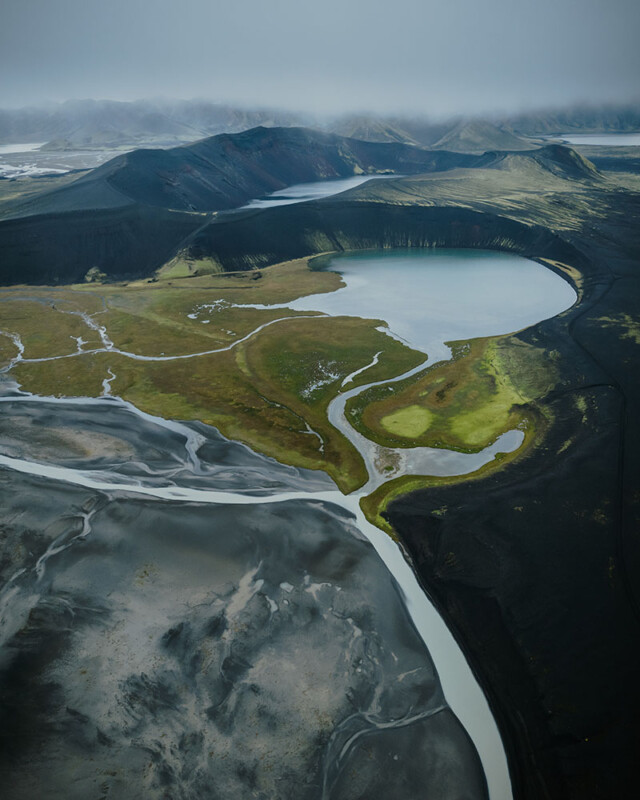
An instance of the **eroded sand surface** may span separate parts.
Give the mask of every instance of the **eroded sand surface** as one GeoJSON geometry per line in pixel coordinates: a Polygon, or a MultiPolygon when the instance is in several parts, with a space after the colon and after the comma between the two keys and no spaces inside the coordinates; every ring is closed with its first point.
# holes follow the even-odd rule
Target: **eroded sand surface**
{"type": "Polygon", "coordinates": [[[152,486],[205,486],[227,492],[259,486],[267,494],[283,491],[307,492],[298,499],[265,504],[256,496],[250,505],[195,503],[143,498],[124,490],[98,491],[3,469],[0,487],[5,514],[0,623],[3,702],[1,768],[6,797],[123,798],[357,798],[383,792],[389,797],[484,798],[487,794],[480,763],[467,734],[448,707],[426,647],[413,626],[395,581],[346,509],[312,496],[331,486],[327,477],[282,466],[222,437],[205,426],[159,425],[105,399],[86,404],[8,401],[3,403],[5,455],[12,455],[11,430],[21,442],[23,459],[152,486]]]}

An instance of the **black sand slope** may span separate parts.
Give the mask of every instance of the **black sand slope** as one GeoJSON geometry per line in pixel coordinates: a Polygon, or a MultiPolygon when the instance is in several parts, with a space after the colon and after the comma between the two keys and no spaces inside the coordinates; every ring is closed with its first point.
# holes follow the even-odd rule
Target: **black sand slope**
{"type": "Polygon", "coordinates": [[[88,270],[94,267],[123,279],[151,274],[165,262],[167,253],[186,236],[198,228],[203,222],[201,215],[185,214],[131,204],[122,208],[104,209],[98,214],[90,210],[71,213],[58,213],[20,219],[0,223],[0,270],[3,284],[21,283],[44,284],[67,283],[81,281],[88,270]]]}
{"type": "Polygon", "coordinates": [[[509,747],[517,798],[618,798],[635,796],[637,784],[640,642],[640,476],[638,409],[640,405],[638,310],[640,298],[640,197],[615,193],[609,214],[583,221],[562,235],[584,256],[578,266],[584,277],[581,302],[567,313],[516,335],[523,344],[543,348],[557,368],[558,380],[540,403],[552,424],[542,443],[520,462],[482,480],[417,493],[393,503],[388,516],[411,553],[427,589],[456,629],[486,686],[509,747]]]}
{"type": "Polygon", "coordinates": [[[249,210],[229,217],[222,217],[202,227],[185,241],[185,251],[194,258],[211,257],[229,271],[252,269],[317,253],[342,250],[440,246],[505,250],[523,255],[560,259],[581,257],[571,245],[541,226],[527,226],[496,214],[480,213],[467,209],[452,207],[402,206],[390,203],[330,199],[270,209],[258,212],[249,210]]]}

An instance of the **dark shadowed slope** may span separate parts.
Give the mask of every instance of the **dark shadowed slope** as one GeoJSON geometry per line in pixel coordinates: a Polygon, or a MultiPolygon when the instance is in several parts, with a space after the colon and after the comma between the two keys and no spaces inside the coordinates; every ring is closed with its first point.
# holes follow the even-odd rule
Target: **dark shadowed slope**
{"type": "Polygon", "coordinates": [[[100,210],[99,214],[90,210],[23,218],[0,223],[1,281],[5,284],[19,283],[48,284],[82,281],[88,270],[95,266],[124,278],[151,274],[165,262],[167,253],[179,242],[202,224],[202,215],[180,213],[130,204],[126,207],[100,210]]]}
{"type": "Polygon", "coordinates": [[[212,137],[189,146],[163,150],[141,150],[117,157],[71,184],[5,207],[5,220],[0,223],[1,283],[79,281],[93,265],[115,278],[148,275],[169,259],[186,235],[207,222],[202,214],[244,205],[247,201],[293,184],[355,175],[397,172],[408,174],[426,173],[473,165],[477,156],[428,151],[409,145],[365,142],[301,128],[257,128],[240,134],[212,137]]]}
{"type": "MultiPolygon", "coordinates": [[[[365,200],[394,206],[420,203],[419,175],[432,180],[456,172],[462,195],[458,205],[468,206],[465,187],[471,176],[482,176],[481,191],[504,195],[506,188],[520,196],[529,189],[546,192],[555,187],[572,193],[579,182],[587,187],[602,182],[596,170],[569,147],[551,146],[529,153],[488,153],[481,156],[424,150],[404,145],[366,143],[300,129],[256,129],[241,135],[215,137],[192,146],[168,151],[139,151],[113,160],[71,185],[39,197],[28,203],[33,215],[0,221],[0,247],[3,252],[1,282],[70,282],[80,280],[94,265],[114,279],[150,275],[181,250],[194,258],[207,257],[216,260],[223,269],[248,269],[311,253],[354,246],[383,246],[392,242],[397,245],[410,239],[403,214],[393,214],[392,234],[359,205],[365,200]],[[295,206],[276,214],[254,209],[218,216],[183,209],[180,203],[207,209],[218,204],[237,205],[250,194],[255,197],[290,183],[377,169],[395,169],[415,176],[369,183],[333,201],[295,206]],[[342,237],[343,218],[354,230],[342,237]],[[50,212],[34,211],[48,204],[50,212]],[[340,201],[338,217],[332,210],[340,201]],[[100,209],[91,204],[105,202],[100,209]]],[[[497,243],[501,236],[499,224],[490,236],[497,243]]],[[[420,241],[433,239],[428,232],[417,234],[420,241]]]]}

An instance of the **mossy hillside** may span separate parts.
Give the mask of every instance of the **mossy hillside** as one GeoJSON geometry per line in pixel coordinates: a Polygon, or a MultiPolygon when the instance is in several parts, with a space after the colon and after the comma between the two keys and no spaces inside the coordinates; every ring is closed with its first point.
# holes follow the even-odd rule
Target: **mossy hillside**
{"type": "Polygon", "coordinates": [[[204,275],[217,274],[222,272],[222,268],[215,260],[206,258],[202,259],[184,257],[179,255],[173,258],[156,273],[158,278],[162,280],[169,280],[179,278],[195,277],[204,275]]]}

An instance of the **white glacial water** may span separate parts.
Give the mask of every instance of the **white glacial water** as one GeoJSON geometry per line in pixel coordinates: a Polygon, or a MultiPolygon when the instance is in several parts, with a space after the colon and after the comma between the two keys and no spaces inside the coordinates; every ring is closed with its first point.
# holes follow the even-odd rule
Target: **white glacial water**
{"type": "Polygon", "coordinates": [[[582,145],[605,146],[640,146],[640,133],[613,133],[591,134],[579,134],[567,133],[557,137],[571,144],[582,145]]]}

